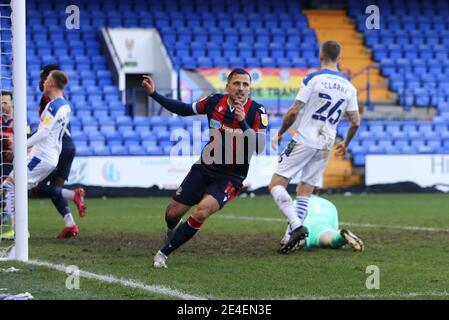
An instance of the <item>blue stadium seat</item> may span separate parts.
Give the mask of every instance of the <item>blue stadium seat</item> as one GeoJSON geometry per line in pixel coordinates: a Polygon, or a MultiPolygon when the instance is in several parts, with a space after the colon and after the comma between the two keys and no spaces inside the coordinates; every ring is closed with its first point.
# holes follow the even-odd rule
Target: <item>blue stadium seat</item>
{"type": "Polygon", "coordinates": [[[149,129],[150,123],[150,119],[148,117],[144,116],[137,116],[133,118],[133,122],[135,126],[147,126],[149,129]]]}
{"type": "Polygon", "coordinates": [[[155,132],[148,132],[144,131],[139,134],[141,139],[142,143],[150,141],[157,142],[158,138],[155,132]]]}
{"type": "Polygon", "coordinates": [[[425,140],[423,139],[412,139],[410,143],[410,146],[416,148],[418,148],[425,145],[425,140]]]}
{"type": "Polygon", "coordinates": [[[436,148],[430,146],[422,145],[418,147],[417,150],[420,154],[432,154],[434,153],[436,148]]]}
{"type": "Polygon", "coordinates": [[[386,149],[387,148],[393,147],[393,141],[391,140],[378,140],[377,145],[378,146],[386,149]]]}
{"type": "Polygon", "coordinates": [[[354,166],[365,166],[365,154],[355,154],[353,158],[353,162],[354,166]]]}
{"type": "Polygon", "coordinates": [[[368,148],[368,154],[385,154],[385,148],[380,146],[373,145],[368,148]]]}
{"type": "Polygon", "coordinates": [[[220,57],[215,57],[213,60],[214,67],[223,68],[227,68],[229,66],[228,59],[220,57]]]}
{"type": "Polygon", "coordinates": [[[449,127],[447,123],[437,123],[436,125],[435,123],[434,130],[435,134],[440,134],[444,132],[449,132],[449,127]]]}
{"type": "Polygon", "coordinates": [[[124,146],[118,145],[114,145],[110,147],[111,155],[119,156],[123,156],[128,155],[128,149],[124,146]]]}
{"type": "Polygon", "coordinates": [[[146,150],[146,154],[154,156],[159,156],[164,155],[164,152],[160,147],[156,146],[147,146],[145,152],[146,150]]]}
{"type": "Polygon", "coordinates": [[[93,154],[96,156],[109,156],[111,154],[110,150],[108,146],[98,146],[93,148],[93,154]]]}
{"type": "Polygon", "coordinates": [[[393,146],[386,146],[385,149],[385,154],[398,154],[400,153],[400,149],[397,148],[393,146]]]}
{"type": "Polygon", "coordinates": [[[108,143],[113,142],[120,142],[121,145],[122,141],[122,134],[119,132],[115,131],[113,132],[105,133],[106,140],[108,143]]]}
{"type": "Polygon", "coordinates": [[[155,126],[165,126],[166,122],[166,118],[159,116],[152,116],[149,121],[151,122],[149,123],[152,129],[153,127],[153,130],[155,126]]]}
{"type": "Polygon", "coordinates": [[[402,131],[408,134],[411,132],[415,132],[417,130],[416,128],[416,124],[414,123],[406,122],[402,127],[402,131]]]}
{"type": "Polygon", "coordinates": [[[116,124],[119,126],[132,126],[133,124],[133,119],[129,116],[120,116],[116,118],[116,124]]]}
{"type": "Polygon", "coordinates": [[[146,149],[146,148],[151,147],[157,148],[157,141],[151,140],[147,140],[149,141],[143,141],[141,142],[141,146],[146,149]]]}
{"type": "Polygon", "coordinates": [[[430,138],[426,140],[426,145],[429,147],[434,149],[434,150],[442,146],[441,140],[440,137],[433,137],[435,138],[430,138]]]}
{"type": "Polygon", "coordinates": [[[409,146],[409,142],[408,139],[404,139],[402,138],[400,139],[396,139],[394,142],[394,146],[399,149],[403,148],[404,147],[409,146]]]}
{"type": "Polygon", "coordinates": [[[169,125],[175,125],[181,127],[184,125],[184,121],[183,121],[182,117],[176,116],[172,116],[174,117],[167,118],[165,119],[164,124],[169,125]]]}
{"type": "Polygon", "coordinates": [[[140,142],[140,137],[135,131],[131,129],[132,130],[127,130],[121,131],[122,133],[122,137],[125,142],[128,141],[135,141],[140,142]]]}
{"type": "Polygon", "coordinates": [[[92,156],[94,154],[92,150],[87,146],[78,146],[77,144],[76,151],[76,156],[92,156]]]}

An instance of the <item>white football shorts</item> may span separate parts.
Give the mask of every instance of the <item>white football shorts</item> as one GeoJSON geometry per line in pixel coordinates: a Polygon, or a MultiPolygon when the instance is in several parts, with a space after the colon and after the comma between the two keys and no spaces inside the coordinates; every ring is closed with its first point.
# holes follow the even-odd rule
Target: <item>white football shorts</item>
{"type": "MultiPolygon", "coordinates": [[[[27,164],[27,173],[28,189],[31,189],[38,185],[39,183],[49,176],[52,171],[57,167],[48,163],[35,156],[30,156],[32,157],[28,157],[27,164]]],[[[10,174],[11,177],[14,177],[14,170],[10,174]]]]}
{"type": "Polygon", "coordinates": [[[328,162],[330,151],[328,150],[319,150],[305,146],[293,140],[292,140],[285,149],[279,156],[277,167],[275,173],[280,176],[291,179],[300,173],[299,181],[318,187],[322,187],[322,177],[328,162]]]}

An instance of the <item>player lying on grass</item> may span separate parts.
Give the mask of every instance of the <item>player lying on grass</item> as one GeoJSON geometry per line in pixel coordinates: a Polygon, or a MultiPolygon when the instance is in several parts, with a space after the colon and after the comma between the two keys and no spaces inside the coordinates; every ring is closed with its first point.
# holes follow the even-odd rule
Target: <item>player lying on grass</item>
{"type": "MultiPolygon", "coordinates": [[[[359,252],[364,251],[364,244],[362,240],[350,231],[346,229],[339,229],[338,212],[334,204],[327,200],[316,195],[312,195],[309,201],[308,212],[303,225],[308,228],[309,234],[306,240],[304,248],[306,249],[317,248],[328,248],[337,249],[342,247],[345,245],[349,245],[355,251],[359,252]]],[[[292,231],[288,224],[285,234],[280,243],[282,247],[289,241],[292,231]]],[[[318,190],[316,187],[314,194],[318,194],[318,190]]],[[[301,246],[297,246],[295,249],[299,248],[301,246]]]]}
{"type": "Polygon", "coordinates": [[[251,83],[251,78],[248,72],[242,69],[234,69],[228,76],[226,89],[228,94],[215,94],[192,104],[187,104],[161,96],[155,90],[155,85],[151,77],[145,76],[142,85],[150,96],[168,110],[182,116],[188,116],[198,114],[204,114],[208,116],[210,140],[202,151],[199,161],[192,166],[191,170],[180,186],[166,210],[165,216],[168,240],[167,244],[158,251],[154,257],[153,266],[157,268],[166,268],[166,259],[172,252],[192,238],[202,226],[206,219],[236,197],[241,191],[243,182],[247,175],[250,161],[254,151],[263,152],[265,148],[265,131],[268,121],[265,108],[249,98],[251,83]],[[194,205],[198,205],[184,224],[181,219],[194,205]]]}

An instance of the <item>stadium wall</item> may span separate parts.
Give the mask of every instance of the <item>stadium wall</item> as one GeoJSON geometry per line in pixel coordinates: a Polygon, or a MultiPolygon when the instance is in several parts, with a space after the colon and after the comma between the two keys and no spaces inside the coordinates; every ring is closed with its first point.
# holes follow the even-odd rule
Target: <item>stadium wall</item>
{"type": "MultiPolygon", "coordinates": [[[[178,187],[189,171],[192,164],[198,160],[198,156],[136,156],[132,157],[126,156],[106,157],[97,156],[93,157],[77,157],[74,161],[67,185],[74,187],[84,186],[89,197],[134,197],[171,196],[178,187]]],[[[417,192],[449,192],[448,178],[449,162],[449,155],[430,155],[428,156],[368,156],[366,185],[343,189],[327,189],[328,193],[341,193],[345,192],[362,193],[417,192]]],[[[253,158],[248,176],[244,184],[244,193],[249,195],[256,194],[269,194],[267,187],[269,183],[277,161],[277,156],[261,156],[253,158]]],[[[289,186],[289,192],[295,193],[295,184],[300,180],[296,177],[289,186]]]]}
{"type": "MultiPolygon", "coordinates": [[[[156,187],[162,190],[173,190],[177,189],[184,178],[188,173],[192,164],[198,160],[199,156],[137,156],[131,157],[127,156],[107,157],[96,156],[94,157],[78,157],[74,160],[68,182],[68,184],[75,185],[94,186],[112,188],[149,188],[156,187]]],[[[269,183],[277,161],[277,156],[262,156],[253,158],[245,185],[248,189],[253,190],[267,186],[269,183]]]]}
{"type": "Polygon", "coordinates": [[[367,155],[366,159],[365,176],[365,185],[370,186],[381,184],[391,184],[406,181],[411,181],[424,188],[434,186],[440,190],[445,192],[449,192],[449,155],[443,155],[433,154],[431,155],[367,155]]]}

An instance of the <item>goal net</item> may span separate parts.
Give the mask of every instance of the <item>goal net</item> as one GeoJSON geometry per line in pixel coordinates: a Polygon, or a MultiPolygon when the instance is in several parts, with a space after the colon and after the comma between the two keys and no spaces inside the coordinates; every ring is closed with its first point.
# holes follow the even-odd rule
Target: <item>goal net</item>
{"type": "Polygon", "coordinates": [[[0,199],[0,260],[9,259],[27,261],[28,257],[27,180],[26,157],[27,159],[26,140],[26,48],[25,23],[25,0],[14,0],[10,1],[0,0],[0,89],[1,93],[0,100],[1,104],[0,157],[1,190],[0,199]],[[6,207],[6,195],[4,182],[13,168],[15,170],[13,175],[15,200],[12,206],[6,207]]]}

